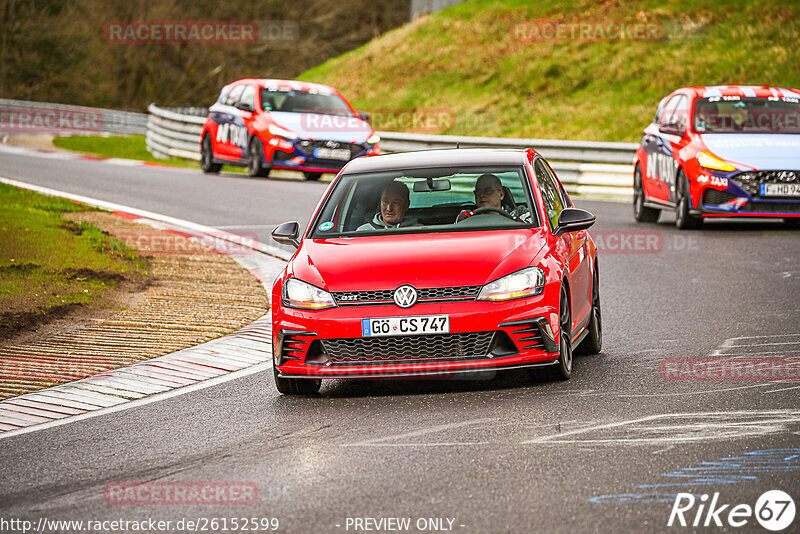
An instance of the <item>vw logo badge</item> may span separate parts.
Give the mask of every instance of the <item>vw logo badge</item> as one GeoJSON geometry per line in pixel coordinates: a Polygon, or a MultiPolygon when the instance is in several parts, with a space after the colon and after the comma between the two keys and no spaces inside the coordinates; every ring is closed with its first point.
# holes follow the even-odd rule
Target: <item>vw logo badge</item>
{"type": "Polygon", "coordinates": [[[404,308],[408,308],[412,306],[416,303],[418,296],[417,291],[412,285],[404,285],[399,287],[395,290],[393,298],[395,303],[400,307],[404,308]]]}

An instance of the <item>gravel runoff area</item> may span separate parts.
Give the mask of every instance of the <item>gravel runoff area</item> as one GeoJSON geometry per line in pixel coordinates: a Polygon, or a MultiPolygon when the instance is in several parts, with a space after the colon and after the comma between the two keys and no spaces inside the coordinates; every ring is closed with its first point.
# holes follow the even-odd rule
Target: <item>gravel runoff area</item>
{"type": "Polygon", "coordinates": [[[74,220],[88,222],[136,249],[150,260],[151,282],[142,290],[124,296],[124,309],[93,308],[31,332],[23,332],[0,345],[0,400],[86,377],[197,345],[229,333],[251,323],[268,312],[268,296],[261,282],[246,269],[214,248],[173,231],[157,229],[128,219],[124,215],[101,212],[79,212],[67,215],[74,220]]]}

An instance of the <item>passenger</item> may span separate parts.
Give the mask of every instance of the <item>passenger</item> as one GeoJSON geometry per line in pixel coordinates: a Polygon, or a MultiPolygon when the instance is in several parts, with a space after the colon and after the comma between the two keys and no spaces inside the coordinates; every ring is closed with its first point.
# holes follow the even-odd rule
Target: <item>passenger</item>
{"type": "Polygon", "coordinates": [[[487,173],[482,175],[477,179],[474,191],[476,210],[465,210],[458,215],[456,222],[459,222],[474,215],[477,209],[484,208],[496,208],[507,213],[513,218],[522,222],[531,222],[530,212],[526,206],[516,206],[511,198],[506,199],[506,192],[503,187],[500,178],[493,174],[487,173]]]}
{"type": "Polygon", "coordinates": [[[393,228],[415,226],[420,224],[414,216],[405,217],[410,204],[408,188],[402,182],[392,181],[382,189],[379,208],[371,222],[366,223],[358,227],[358,231],[374,229],[393,228]]]}

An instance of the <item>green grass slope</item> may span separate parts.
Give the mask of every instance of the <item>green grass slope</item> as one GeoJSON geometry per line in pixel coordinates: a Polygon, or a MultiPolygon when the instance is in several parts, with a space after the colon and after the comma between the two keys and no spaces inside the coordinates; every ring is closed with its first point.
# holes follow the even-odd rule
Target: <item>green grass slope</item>
{"type": "Polygon", "coordinates": [[[360,110],[373,111],[375,128],[433,133],[610,141],[638,141],[659,100],[677,87],[692,85],[749,84],[800,88],[800,1],[786,0],[708,2],[697,0],[596,1],[548,0],[529,2],[517,0],[472,0],[393,30],[363,46],[303,73],[300,79],[335,85],[360,110]],[[533,21],[557,23],[589,23],[593,29],[611,22],[654,24],[659,28],[659,39],[587,39],[527,40],[518,38],[520,29],[526,35],[533,21]]]}

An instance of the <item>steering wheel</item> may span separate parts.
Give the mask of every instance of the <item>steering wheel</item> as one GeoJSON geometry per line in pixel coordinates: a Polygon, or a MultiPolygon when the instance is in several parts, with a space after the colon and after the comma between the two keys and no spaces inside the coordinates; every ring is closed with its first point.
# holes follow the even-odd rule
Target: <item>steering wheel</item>
{"type": "MultiPolygon", "coordinates": [[[[472,212],[472,216],[484,214],[493,213],[504,216],[515,221],[517,221],[516,217],[501,208],[499,208],[492,206],[486,206],[484,207],[478,208],[472,212]]],[[[456,221],[456,223],[462,222],[463,220],[467,220],[469,217],[456,221]]]]}

